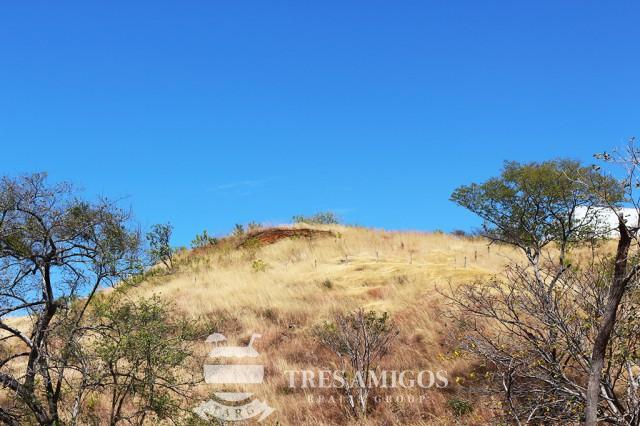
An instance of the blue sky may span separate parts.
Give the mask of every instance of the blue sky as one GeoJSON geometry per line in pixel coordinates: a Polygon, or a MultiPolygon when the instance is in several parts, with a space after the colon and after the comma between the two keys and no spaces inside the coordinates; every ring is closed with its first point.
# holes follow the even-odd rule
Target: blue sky
{"type": "Polygon", "coordinates": [[[86,193],[124,197],[143,226],[170,220],[175,226],[175,244],[188,244],[195,233],[205,228],[216,234],[228,232],[236,222],[287,222],[295,214],[334,209],[347,222],[392,229],[470,229],[479,223],[473,216],[447,200],[454,187],[497,174],[504,159],[526,161],[568,156],[590,162],[592,153],[620,145],[630,136],[639,135],[640,3],[629,1],[490,1],[368,1],[343,2],[212,1],[4,2],[0,7],[0,170],[4,175],[47,170],[53,180],[71,180],[86,188],[86,193]]]}

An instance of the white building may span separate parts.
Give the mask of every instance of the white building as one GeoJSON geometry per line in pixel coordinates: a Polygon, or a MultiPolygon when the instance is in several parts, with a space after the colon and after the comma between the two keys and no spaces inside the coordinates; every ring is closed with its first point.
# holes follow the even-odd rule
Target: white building
{"type": "Polygon", "coordinates": [[[597,220],[598,228],[602,229],[602,231],[610,237],[618,237],[618,215],[621,213],[627,224],[631,226],[638,226],[639,222],[639,214],[637,209],[633,208],[621,208],[614,212],[610,207],[594,207],[580,206],[575,209],[574,215],[574,219],[580,221],[585,220],[597,220]]]}

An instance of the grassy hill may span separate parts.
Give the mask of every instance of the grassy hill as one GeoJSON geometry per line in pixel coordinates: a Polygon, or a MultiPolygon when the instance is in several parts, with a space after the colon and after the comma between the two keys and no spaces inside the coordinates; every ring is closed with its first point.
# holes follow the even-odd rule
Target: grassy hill
{"type": "MultiPolygon", "coordinates": [[[[255,345],[266,368],[265,383],[253,389],[258,398],[266,400],[276,411],[266,420],[266,424],[349,424],[338,403],[316,402],[322,391],[315,389],[290,389],[285,371],[301,369],[331,368],[335,360],[314,338],[311,328],[335,314],[361,307],[389,313],[401,332],[384,362],[385,367],[396,370],[411,369],[447,370],[450,385],[444,389],[396,391],[407,399],[411,394],[418,399],[413,402],[391,400],[379,403],[368,424],[483,424],[491,415],[491,402],[476,396],[468,389],[482,385],[474,367],[456,351],[449,338],[454,331],[446,313],[446,300],[436,291],[458,283],[490,276],[500,271],[504,264],[518,253],[507,247],[493,246],[488,249],[486,240],[438,233],[396,232],[339,226],[315,226],[314,230],[330,231],[316,236],[265,238],[238,237],[227,239],[216,246],[184,252],[179,255],[177,270],[170,274],[153,276],[132,291],[135,296],[157,294],[172,301],[183,315],[206,321],[211,330],[225,334],[231,345],[245,345],[253,332],[263,335],[255,345]],[[457,418],[451,406],[463,398],[473,405],[473,412],[457,418]]],[[[199,390],[204,400],[214,388],[204,384],[199,390]]],[[[324,392],[324,396],[339,395],[336,390],[324,392]]],[[[286,229],[299,230],[308,226],[300,225],[286,229]]],[[[204,343],[200,355],[207,355],[204,343]]]]}

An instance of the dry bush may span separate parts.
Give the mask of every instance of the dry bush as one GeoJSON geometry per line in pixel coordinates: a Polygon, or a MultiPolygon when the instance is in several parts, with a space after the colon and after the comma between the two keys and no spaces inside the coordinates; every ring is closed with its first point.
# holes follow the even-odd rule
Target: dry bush
{"type": "Polygon", "coordinates": [[[368,406],[375,388],[372,382],[372,375],[376,375],[379,371],[379,362],[389,351],[391,342],[399,333],[391,321],[387,312],[379,314],[374,311],[366,311],[359,309],[350,314],[337,314],[332,322],[327,322],[315,329],[315,334],[321,343],[332,351],[337,358],[343,381],[342,391],[346,397],[348,412],[355,417],[367,416],[369,410],[368,406]]]}
{"type": "MultiPolygon", "coordinates": [[[[536,275],[528,268],[512,264],[504,278],[461,285],[451,295],[459,328],[462,349],[478,357],[491,380],[488,391],[500,395],[504,402],[504,414],[508,421],[520,424],[570,424],[583,422],[586,402],[586,379],[589,375],[591,361],[590,354],[598,329],[598,323],[606,304],[613,264],[611,257],[602,257],[581,267],[575,266],[558,276],[555,267],[541,268],[536,275]]],[[[636,279],[623,300],[609,347],[601,385],[604,402],[601,406],[601,417],[611,424],[637,425],[640,420],[638,369],[640,365],[640,319],[636,314],[638,291],[636,279]]]]}

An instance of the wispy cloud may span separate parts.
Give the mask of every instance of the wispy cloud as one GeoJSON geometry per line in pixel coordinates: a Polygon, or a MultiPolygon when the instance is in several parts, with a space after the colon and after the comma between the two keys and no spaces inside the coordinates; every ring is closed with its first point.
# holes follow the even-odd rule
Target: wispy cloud
{"type": "Polygon", "coordinates": [[[207,188],[206,187],[206,192],[233,193],[242,195],[247,193],[251,193],[252,188],[260,187],[266,184],[270,179],[256,179],[254,180],[244,180],[224,183],[220,184],[207,188]]]}

